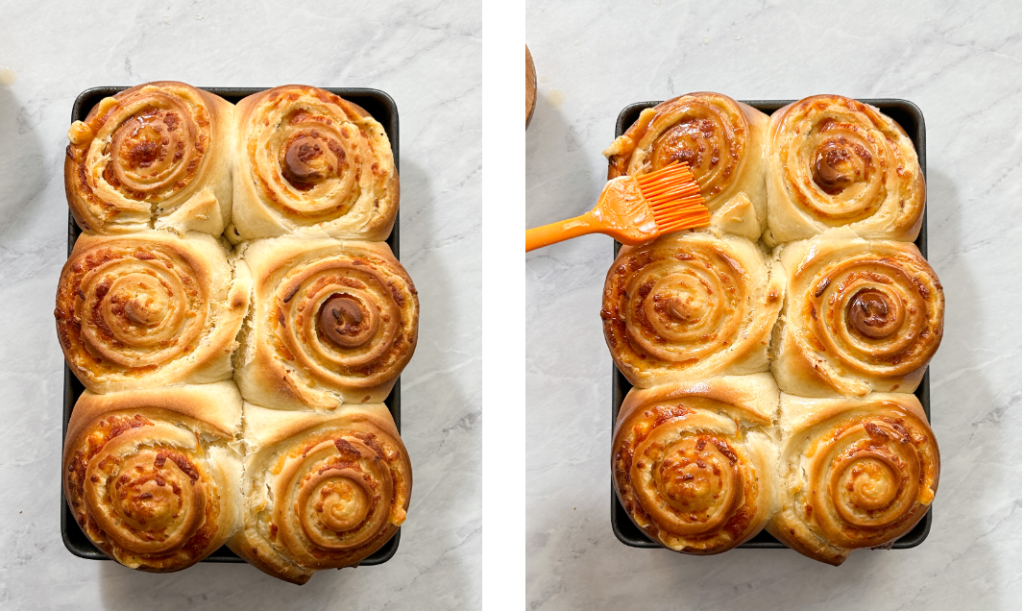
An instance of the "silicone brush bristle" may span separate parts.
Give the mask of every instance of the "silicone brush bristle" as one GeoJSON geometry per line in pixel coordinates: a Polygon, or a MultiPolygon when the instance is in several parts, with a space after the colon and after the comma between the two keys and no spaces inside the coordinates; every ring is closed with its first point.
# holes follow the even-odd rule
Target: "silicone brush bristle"
{"type": "Polygon", "coordinates": [[[641,193],[652,212],[659,230],[664,233],[710,225],[710,214],[699,191],[699,186],[686,163],[676,163],[657,171],[636,178],[641,193]]]}

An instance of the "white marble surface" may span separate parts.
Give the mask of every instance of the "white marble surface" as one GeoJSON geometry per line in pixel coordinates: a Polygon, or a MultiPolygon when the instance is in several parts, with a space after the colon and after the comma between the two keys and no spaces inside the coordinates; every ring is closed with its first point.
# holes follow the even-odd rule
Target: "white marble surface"
{"type": "Polygon", "coordinates": [[[481,163],[480,7],[478,1],[381,3],[373,2],[318,3],[192,2],[65,4],[0,0],[0,67],[10,67],[18,78],[11,87],[0,86],[0,321],[0,370],[5,381],[0,411],[5,433],[0,455],[0,607],[5,610],[102,609],[468,609],[480,605],[480,219],[481,163]],[[62,392],[61,355],[54,331],[53,298],[66,246],[66,206],[61,176],[71,106],[77,93],[91,86],[135,84],[157,79],[176,79],[202,86],[269,86],[294,82],[328,86],[364,86],[384,89],[396,99],[401,118],[402,260],[417,284],[423,309],[418,351],[403,375],[403,436],[416,466],[412,505],[396,557],[382,566],[320,573],[302,588],[275,580],[246,565],[202,565],[174,575],[144,575],[107,562],[78,559],[65,550],[59,535],[59,460],[62,392]]]}
{"type": "Polygon", "coordinates": [[[530,227],[580,213],[595,202],[607,170],[601,151],[612,141],[617,112],[628,103],[705,90],[724,92],[738,99],[798,98],[817,93],[909,98],[922,108],[927,121],[930,258],[947,291],[946,335],[932,366],[932,411],[944,463],[931,534],[921,547],[906,551],[856,553],[839,569],[816,563],[788,550],[736,550],[717,557],[695,558],[664,551],[629,549],[616,540],[609,524],[610,360],[603,341],[599,312],[603,280],[612,258],[611,240],[594,235],[527,256],[527,602],[530,610],[584,609],[1021,609],[1021,11],[1019,3],[860,2],[813,12],[802,2],[701,3],[658,0],[636,3],[527,0],[527,38],[539,73],[539,103],[527,140],[527,222],[530,227]]]}

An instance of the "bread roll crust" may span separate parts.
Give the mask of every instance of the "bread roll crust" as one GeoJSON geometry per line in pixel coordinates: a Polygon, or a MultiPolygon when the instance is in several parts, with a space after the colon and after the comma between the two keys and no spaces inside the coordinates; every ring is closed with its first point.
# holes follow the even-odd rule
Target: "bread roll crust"
{"type": "Polygon", "coordinates": [[[108,235],[141,231],[158,225],[181,232],[193,230],[220,236],[230,219],[232,198],[231,171],[235,145],[234,106],[218,96],[180,82],[160,81],[135,86],[103,99],[92,109],[84,122],[76,122],[71,126],[64,168],[65,191],[72,213],[82,230],[108,235]]]}
{"type": "Polygon", "coordinates": [[[808,238],[843,226],[861,237],[912,241],[917,238],[922,222],[926,196],[925,182],[913,144],[899,124],[872,106],[838,95],[817,95],[795,102],[772,114],[767,161],[768,225],[767,242],[774,244],[808,238]]]}
{"type": "Polygon", "coordinates": [[[907,533],[923,518],[936,494],[939,476],[939,449],[923,409],[915,395],[874,393],[862,398],[815,399],[798,397],[782,393],[780,427],[782,442],[779,476],[782,483],[779,509],[771,519],[766,529],[785,544],[810,558],[837,566],[845,560],[853,549],[887,545],[907,533]]]}
{"type": "Polygon", "coordinates": [[[772,372],[784,392],[810,397],[863,396],[871,392],[913,392],[919,384],[930,360],[938,348],[943,334],[944,296],[938,277],[913,244],[895,241],[865,240],[839,232],[790,244],[778,252],[789,288],[782,324],[773,339],[772,372]]]}
{"type": "Polygon", "coordinates": [[[243,487],[245,502],[244,527],[229,541],[230,548],[252,565],[273,576],[297,584],[305,583],[317,570],[353,566],[382,547],[404,522],[413,483],[410,460],[390,414],[382,404],[345,406],[333,413],[291,412],[245,405],[245,438],[248,446],[243,487]]]}
{"type": "Polygon", "coordinates": [[[746,202],[754,207],[760,231],[766,223],[765,154],[770,117],[754,108],[719,93],[699,92],[677,97],[642,111],[637,121],[604,152],[609,161],[608,178],[649,173],[677,161],[684,161],[688,163],[699,185],[707,206],[712,213],[729,203],[746,202]]]}
{"type": "Polygon", "coordinates": [[[661,384],[693,381],[721,375],[743,375],[769,371],[768,348],[772,327],[783,304],[785,288],[780,275],[769,272],[769,263],[763,252],[747,240],[729,234],[718,238],[706,233],[681,232],[664,236],[640,247],[621,249],[606,278],[601,315],[607,344],[617,367],[633,385],[645,388],[661,384]]]}
{"type": "Polygon", "coordinates": [[[225,543],[241,524],[241,500],[238,483],[242,475],[241,452],[235,437],[241,432],[241,399],[235,387],[227,382],[156,390],[136,390],[97,396],[87,390],[79,399],[69,421],[63,455],[63,484],[69,507],[88,538],[108,556],[130,568],[154,572],[177,571],[197,563],[225,543]]]}
{"type": "Polygon", "coordinates": [[[235,274],[221,246],[209,235],[188,232],[183,238],[167,232],[147,231],[119,236],[81,235],[62,271],[57,293],[55,315],[58,335],[68,366],[89,390],[100,393],[225,380],[231,378],[231,354],[236,345],[235,339],[249,305],[250,283],[244,269],[235,274]]]}
{"type": "Polygon", "coordinates": [[[236,203],[232,227],[226,232],[232,242],[279,236],[287,233],[315,230],[336,238],[368,240],[384,240],[390,233],[398,211],[400,187],[390,143],[383,127],[364,109],[322,89],[299,85],[285,85],[254,94],[240,101],[237,107],[238,144],[235,153],[237,164],[234,196],[236,203]]]}
{"type": "Polygon", "coordinates": [[[614,433],[612,463],[616,494],[634,523],[654,541],[674,551],[695,554],[722,553],[752,538],[765,526],[777,503],[777,442],[772,437],[771,423],[778,406],[778,389],[769,373],[748,376],[717,378],[692,383],[631,390],[621,406],[614,433]]]}

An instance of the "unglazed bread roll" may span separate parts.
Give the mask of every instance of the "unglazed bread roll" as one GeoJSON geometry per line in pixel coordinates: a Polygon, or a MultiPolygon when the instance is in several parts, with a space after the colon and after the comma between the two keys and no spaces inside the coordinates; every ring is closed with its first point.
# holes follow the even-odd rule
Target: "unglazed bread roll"
{"type": "Polygon", "coordinates": [[[245,460],[244,497],[244,525],[228,544],[241,557],[268,574],[296,584],[303,584],[318,570],[354,566],[388,542],[406,518],[412,485],[412,473],[408,455],[390,414],[382,403],[344,407],[333,413],[289,412],[262,408],[245,403],[245,437],[248,449],[245,460]]]}
{"type": "Polygon", "coordinates": [[[233,225],[226,234],[231,242],[277,236],[314,226],[332,237],[381,241],[390,233],[399,206],[399,182],[389,141],[383,127],[362,108],[326,91],[308,86],[291,85],[278,87],[249,96],[238,103],[238,142],[233,225]]]}
{"type": "Polygon", "coordinates": [[[773,340],[772,372],[784,392],[809,397],[862,396],[870,392],[914,392],[943,336],[944,300],[942,285],[915,245],[905,242],[861,239],[848,236],[842,238],[825,235],[785,246],[779,258],[789,285],[782,325],[773,340]]]}
{"type": "Polygon", "coordinates": [[[768,151],[768,242],[773,244],[811,237],[835,227],[847,227],[861,237],[914,241],[919,234],[926,197],[925,183],[912,142],[897,123],[873,107],[848,98],[832,95],[820,95],[807,98],[780,109],[772,115],[768,151]]]}
{"type": "Polygon", "coordinates": [[[882,546],[894,541],[911,530],[925,514],[935,496],[939,477],[939,449],[918,398],[905,394],[872,394],[860,399],[811,399],[782,394],[780,427],[783,447],[780,463],[781,506],[767,526],[768,531],[791,548],[813,559],[834,565],[840,565],[853,549],[882,546]]]}
{"type": "Polygon", "coordinates": [[[225,380],[231,377],[231,353],[237,345],[235,339],[248,307],[251,282],[244,268],[234,273],[223,249],[210,235],[190,233],[181,238],[163,231],[147,231],[123,236],[81,235],[62,271],[57,293],[55,314],[58,336],[68,365],[87,389],[98,393],[225,380]]]}
{"type": "Polygon", "coordinates": [[[71,126],[64,168],[65,189],[72,213],[83,230],[103,234],[114,234],[138,231],[156,227],[221,235],[230,218],[232,195],[231,165],[235,147],[234,106],[218,96],[179,82],[163,81],[136,86],[100,101],[83,121],[77,121],[71,126]]]}
{"type": "Polygon", "coordinates": [[[684,161],[689,164],[709,210],[713,212],[730,202],[745,201],[754,206],[760,229],[764,226],[766,214],[765,173],[765,148],[769,123],[768,116],[754,108],[717,93],[693,93],[672,99],[642,111],[637,121],[603,153],[609,160],[608,179],[624,175],[646,174],[678,161],[684,161]]]}
{"type": "Polygon", "coordinates": [[[237,355],[235,379],[245,400],[270,408],[331,410],[343,403],[374,403],[383,401],[415,350],[418,332],[419,303],[415,286],[385,242],[344,242],[328,238],[314,239],[281,238],[251,242],[242,256],[254,279],[254,311],[237,355]]]}
{"type": "Polygon", "coordinates": [[[241,453],[236,437],[241,431],[242,400],[233,384],[223,383],[97,395],[87,391],[77,401],[69,421],[63,455],[63,483],[68,505],[85,534],[103,552],[126,567],[155,572],[173,572],[197,563],[225,543],[241,525],[241,453]]]}
{"type": "Polygon", "coordinates": [[[612,465],[616,494],[634,523],[654,541],[676,551],[695,554],[713,554],[727,551],[750,539],[763,528],[776,507],[778,445],[771,435],[772,418],[778,406],[779,390],[768,373],[748,376],[719,378],[682,385],[670,385],[629,392],[621,406],[614,433],[612,465]]]}
{"type": "Polygon", "coordinates": [[[616,365],[633,385],[645,388],[660,384],[699,380],[718,375],[741,375],[769,371],[768,346],[772,328],[784,301],[784,285],[780,273],[770,273],[767,258],[752,242],[733,236],[714,237],[705,233],[674,233],[639,247],[623,247],[607,275],[601,312],[606,340],[616,365]]]}

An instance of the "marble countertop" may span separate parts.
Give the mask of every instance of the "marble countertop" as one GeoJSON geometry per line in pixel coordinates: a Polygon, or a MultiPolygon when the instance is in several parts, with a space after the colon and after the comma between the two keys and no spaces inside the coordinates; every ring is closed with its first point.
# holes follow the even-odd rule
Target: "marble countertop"
{"type": "Polygon", "coordinates": [[[111,3],[90,7],[0,0],[0,75],[8,86],[0,85],[0,320],[0,370],[5,380],[0,416],[6,433],[0,457],[0,608],[13,610],[96,609],[421,609],[466,609],[480,606],[481,501],[480,492],[481,361],[480,356],[480,223],[481,161],[480,6],[478,1],[338,4],[324,12],[314,5],[241,2],[137,3],[111,3]],[[67,210],[61,176],[71,106],[78,92],[95,85],[127,85],[172,78],[201,86],[270,86],[295,82],[326,86],[375,87],[389,92],[397,102],[401,123],[401,256],[419,290],[422,308],[419,349],[403,375],[403,436],[416,467],[412,505],[397,555],[385,565],[318,574],[302,589],[273,579],[247,565],[204,564],[173,575],[151,575],[72,556],[61,543],[59,487],[63,358],[54,331],[53,300],[66,246],[67,210]]]}
{"type": "Polygon", "coordinates": [[[741,550],[704,558],[626,547],[615,539],[609,522],[609,460],[612,364],[604,343],[599,315],[602,285],[612,258],[612,242],[602,236],[583,237],[527,256],[527,602],[529,610],[616,609],[1020,609],[1021,594],[1021,7],[1013,1],[968,5],[919,1],[850,3],[815,13],[796,2],[693,3],[658,0],[637,3],[527,0],[527,38],[538,72],[538,106],[527,136],[527,226],[535,226],[584,212],[597,199],[608,167],[601,153],[613,139],[616,114],[629,102],[664,99],[693,91],[720,91],[738,99],[795,99],[818,93],[905,98],[922,107],[927,124],[929,257],[946,290],[946,334],[931,367],[932,416],[944,460],[931,534],[919,548],[903,551],[858,551],[839,569],[813,562],[789,550],[741,550]]]}

